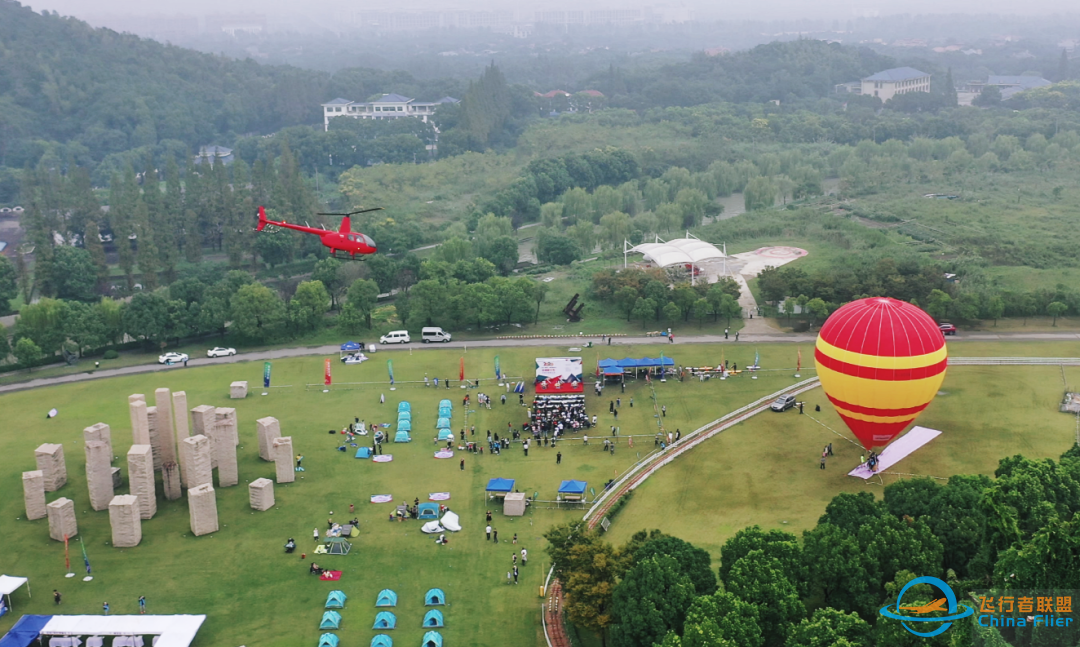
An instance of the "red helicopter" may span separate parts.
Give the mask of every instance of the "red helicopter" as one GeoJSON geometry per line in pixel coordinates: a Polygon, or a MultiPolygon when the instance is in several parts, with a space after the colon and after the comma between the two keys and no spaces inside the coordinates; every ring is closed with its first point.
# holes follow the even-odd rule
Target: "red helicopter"
{"type": "Polygon", "coordinates": [[[379,207],[341,214],[333,213],[320,213],[316,215],[338,216],[343,218],[338,231],[329,230],[277,221],[267,220],[265,208],[261,205],[258,209],[259,221],[256,231],[262,231],[267,224],[299,231],[319,235],[323,245],[329,248],[331,256],[343,260],[355,260],[356,256],[374,254],[377,250],[375,242],[368,236],[362,233],[351,232],[351,216],[383,209],[379,207]]]}

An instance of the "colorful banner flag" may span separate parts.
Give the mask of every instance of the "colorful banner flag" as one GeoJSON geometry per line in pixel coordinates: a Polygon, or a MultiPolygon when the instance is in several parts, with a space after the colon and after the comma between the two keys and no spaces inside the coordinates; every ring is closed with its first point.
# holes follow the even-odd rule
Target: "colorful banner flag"
{"type": "Polygon", "coordinates": [[[500,358],[497,354],[494,359],[495,370],[495,374],[497,379],[501,380],[500,362],[500,358]]]}
{"type": "Polygon", "coordinates": [[[263,378],[264,388],[269,388],[271,383],[271,363],[268,361],[264,363],[264,371],[263,378]]]}
{"type": "Polygon", "coordinates": [[[797,373],[801,371],[801,349],[798,349],[797,364],[797,369],[796,371],[797,373]]]}
{"type": "Polygon", "coordinates": [[[460,358],[459,371],[459,380],[464,381],[465,377],[464,361],[463,357],[460,358]]]}
{"type": "Polygon", "coordinates": [[[80,539],[80,545],[81,545],[84,562],[85,567],[87,575],[91,575],[91,566],[81,536],[80,539]]]}
{"type": "Polygon", "coordinates": [[[65,566],[66,572],[71,572],[70,566],[69,545],[68,537],[65,533],[64,537],[65,555],[65,566]]]}
{"type": "Polygon", "coordinates": [[[324,364],[324,386],[330,386],[332,382],[331,371],[331,360],[327,357],[324,364]]]}
{"type": "Polygon", "coordinates": [[[760,367],[759,353],[758,352],[756,348],[755,350],[755,355],[754,366],[758,368],[760,367]]]}
{"type": "Polygon", "coordinates": [[[387,360],[387,364],[390,383],[392,386],[394,383],[394,377],[392,364],[392,360],[387,360]]]}

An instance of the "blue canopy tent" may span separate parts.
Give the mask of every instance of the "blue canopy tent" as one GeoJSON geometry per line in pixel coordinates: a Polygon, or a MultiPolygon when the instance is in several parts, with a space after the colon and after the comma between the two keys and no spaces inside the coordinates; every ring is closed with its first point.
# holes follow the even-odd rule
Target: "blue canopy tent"
{"type": "Polygon", "coordinates": [[[431,609],[425,614],[423,622],[423,627],[437,627],[439,628],[444,627],[444,620],[442,612],[437,609],[431,609]]]}
{"type": "Polygon", "coordinates": [[[399,412],[407,411],[411,411],[411,407],[410,403],[406,401],[401,401],[403,402],[399,402],[398,409],[399,412]]]}
{"type": "Polygon", "coordinates": [[[437,519],[439,516],[439,505],[435,503],[425,502],[418,505],[418,519],[437,519]]]}
{"type": "Polygon", "coordinates": [[[346,602],[347,597],[341,590],[333,590],[328,595],[326,603],[324,608],[329,609],[338,609],[343,608],[345,602],[346,602]]]}
{"type": "Polygon", "coordinates": [[[328,633],[324,633],[320,638],[319,643],[319,647],[338,647],[339,639],[337,635],[328,633]]]}
{"type": "Polygon", "coordinates": [[[411,411],[398,411],[398,420],[399,422],[403,420],[411,422],[411,411]]]}
{"type": "Polygon", "coordinates": [[[422,647],[442,647],[443,641],[441,634],[435,631],[428,631],[424,636],[422,640],[422,647]]]}
{"type": "Polygon", "coordinates": [[[355,458],[362,459],[366,459],[371,457],[371,448],[367,447],[359,447],[355,455],[355,458]]]}
{"type": "Polygon", "coordinates": [[[514,490],[515,479],[491,478],[487,486],[486,491],[494,496],[503,497],[514,490]]]}
{"type": "Polygon", "coordinates": [[[618,361],[610,358],[606,358],[599,361],[598,365],[601,369],[613,367],[618,367],[618,361]]]}
{"type": "Polygon", "coordinates": [[[14,625],[0,640],[0,647],[28,647],[37,641],[41,631],[53,616],[49,615],[23,615],[14,625]]]}
{"type": "Polygon", "coordinates": [[[444,428],[439,430],[438,435],[438,440],[442,441],[447,440],[453,440],[454,436],[453,432],[449,428],[444,428]]]}
{"type": "Polygon", "coordinates": [[[404,430],[400,430],[396,432],[394,442],[397,443],[406,443],[411,442],[411,438],[408,432],[404,430]]]}
{"type": "Polygon", "coordinates": [[[564,499],[573,500],[580,500],[583,498],[587,488],[587,482],[575,480],[563,480],[560,485],[558,492],[564,499]]]}
{"type": "Polygon", "coordinates": [[[440,408],[445,407],[451,407],[452,409],[452,404],[451,400],[447,399],[444,399],[439,402],[439,406],[440,408]]]}
{"type": "Polygon", "coordinates": [[[396,607],[397,603],[397,593],[389,589],[385,589],[380,591],[377,597],[376,607],[396,607]]]}
{"type": "Polygon", "coordinates": [[[323,614],[319,629],[324,630],[335,630],[340,628],[341,614],[333,610],[329,610],[323,614]]]}
{"type": "Polygon", "coordinates": [[[377,614],[373,625],[373,629],[394,629],[396,626],[396,616],[392,612],[384,611],[377,614]]]}
{"type": "Polygon", "coordinates": [[[391,638],[387,635],[383,634],[378,634],[371,639],[370,647],[392,647],[393,643],[391,638]]]}
{"type": "Polygon", "coordinates": [[[633,358],[624,358],[617,361],[616,365],[622,368],[637,368],[639,365],[638,360],[633,358]]]}
{"type": "Polygon", "coordinates": [[[340,352],[339,357],[344,357],[347,355],[357,353],[363,350],[363,344],[353,341],[347,341],[340,346],[340,352]]]}
{"type": "Polygon", "coordinates": [[[448,417],[439,417],[435,426],[437,428],[450,428],[450,421],[448,417]]]}
{"type": "Polygon", "coordinates": [[[397,429],[400,431],[407,431],[405,432],[411,431],[411,420],[399,420],[397,424],[397,429]]]}
{"type": "Polygon", "coordinates": [[[638,360],[638,366],[645,368],[657,368],[662,366],[674,366],[674,359],[667,357],[659,358],[652,358],[646,357],[638,360]]]}
{"type": "Polygon", "coordinates": [[[446,604],[446,597],[444,591],[438,588],[434,588],[427,591],[425,595],[425,606],[440,606],[446,604]]]}

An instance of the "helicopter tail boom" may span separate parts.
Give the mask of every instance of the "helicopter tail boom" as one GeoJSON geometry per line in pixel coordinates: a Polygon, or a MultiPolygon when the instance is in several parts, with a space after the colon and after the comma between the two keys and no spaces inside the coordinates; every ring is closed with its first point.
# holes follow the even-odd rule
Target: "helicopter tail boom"
{"type": "Polygon", "coordinates": [[[256,231],[262,231],[268,222],[266,215],[265,209],[262,205],[258,209],[259,221],[257,226],[256,231]]]}

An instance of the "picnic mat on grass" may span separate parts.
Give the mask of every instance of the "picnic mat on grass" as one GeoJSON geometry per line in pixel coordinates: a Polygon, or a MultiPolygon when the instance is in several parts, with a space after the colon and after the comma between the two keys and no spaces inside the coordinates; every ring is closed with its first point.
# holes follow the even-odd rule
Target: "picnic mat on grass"
{"type": "Polygon", "coordinates": [[[392,455],[388,455],[382,454],[384,455],[377,455],[372,458],[373,462],[382,463],[390,462],[394,459],[392,455]]]}
{"type": "Polygon", "coordinates": [[[429,501],[442,501],[449,500],[451,497],[449,492],[440,492],[438,493],[429,493],[429,501]]]}
{"type": "Polygon", "coordinates": [[[441,451],[435,452],[434,457],[438,459],[442,459],[451,458],[454,456],[454,452],[451,450],[439,450],[441,451]]]}
{"type": "Polygon", "coordinates": [[[327,581],[339,581],[342,575],[342,571],[324,571],[320,576],[320,580],[327,581]]]}
{"type": "Polygon", "coordinates": [[[380,495],[372,495],[370,498],[371,503],[385,503],[393,501],[393,496],[390,494],[384,494],[380,495]]]}

